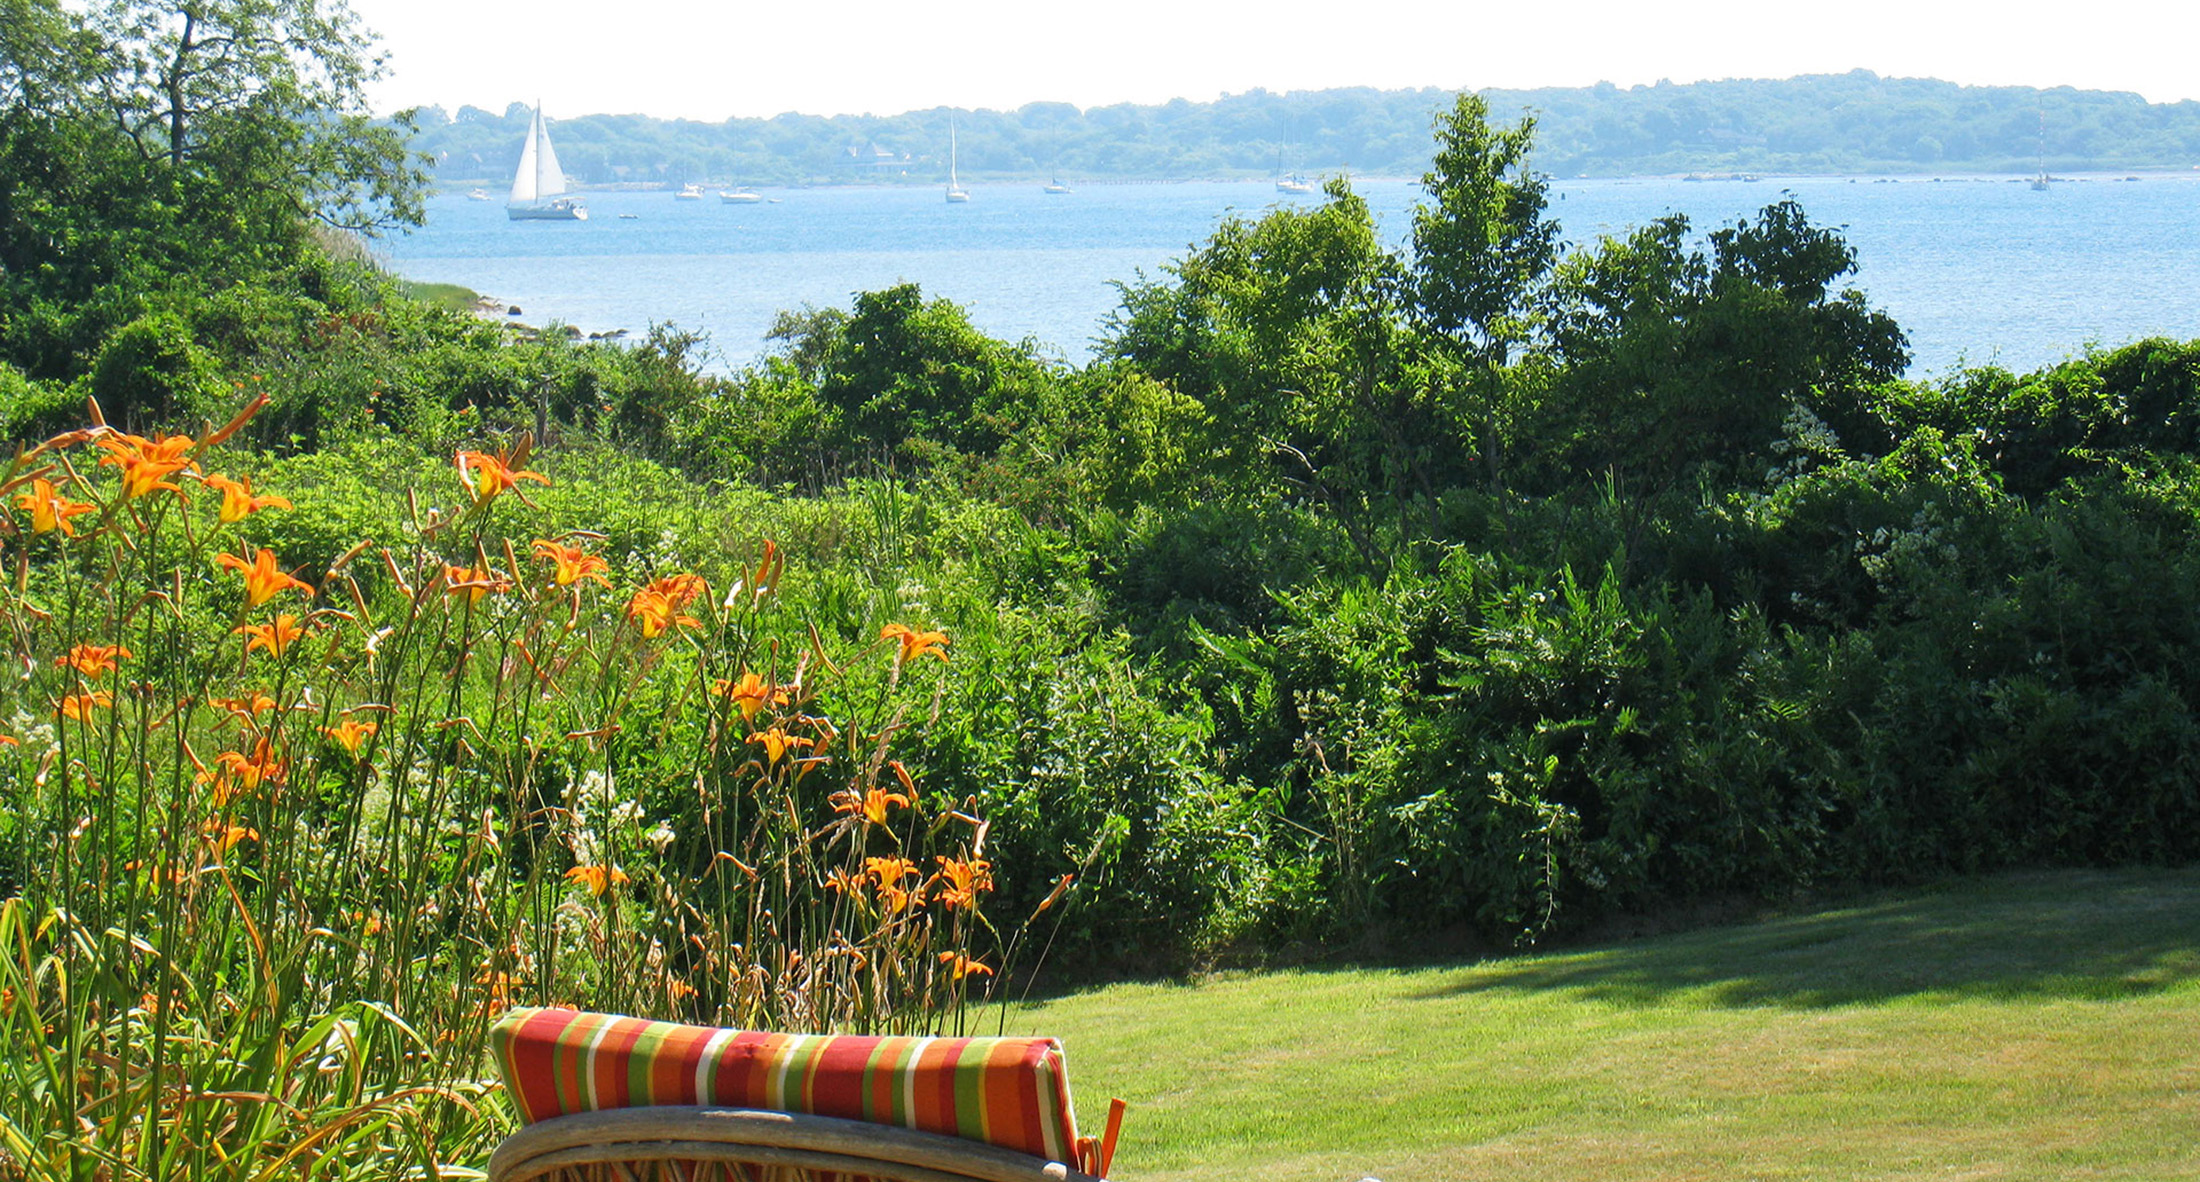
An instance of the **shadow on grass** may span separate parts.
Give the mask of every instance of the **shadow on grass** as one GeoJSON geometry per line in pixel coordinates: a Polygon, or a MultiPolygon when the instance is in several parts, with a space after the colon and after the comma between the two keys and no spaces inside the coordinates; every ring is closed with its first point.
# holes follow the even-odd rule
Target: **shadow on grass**
{"type": "Polygon", "coordinates": [[[2149,995],[2200,977],[2200,868],[2174,871],[2064,872],[1998,876],[1857,906],[1600,948],[1491,963],[1445,975],[1440,985],[1414,995],[1428,998],[1504,990],[1561,991],[1618,1005],[1686,1004],[1814,1008],[1906,998],[2024,998],[2110,1001],[2149,995]]]}

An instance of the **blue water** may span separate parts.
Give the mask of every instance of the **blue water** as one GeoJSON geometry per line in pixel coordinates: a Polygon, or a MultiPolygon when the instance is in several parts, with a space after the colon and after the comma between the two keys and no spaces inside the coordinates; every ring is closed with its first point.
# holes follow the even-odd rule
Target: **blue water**
{"type": "MultiPolygon", "coordinates": [[[[425,228],[382,244],[395,267],[409,279],[458,283],[522,308],[527,323],[561,321],[591,333],[669,323],[709,334],[716,368],[739,366],[768,350],[763,335],[781,308],[846,305],[852,294],[906,280],[965,305],[981,330],[1009,340],[1033,339],[1049,354],[1083,361],[1118,301],[1112,282],[1155,273],[1205,239],[1225,214],[1252,215],[1283,200],[1308,205],[1319,198],[1281,198],[1267,181],[1083,186],[1068,196],[1046,196],[1036,184],[973,186],[970,204],[947,205],[936,187],[763,190],[772,203],[675,202],[668,193],[589,193],[587,223],[509,222],[500,204],[449,194],[432,199],[425,228]]],[[[1855,283],[1909,332],[1918,376],[1989,361],[2021,370],[2146,336],[2200,337],[2200,175],[2080,179],[2039,192],[2012,180],[1790,178],[1755,182],[1646,179],[1554,181],[1551,207],[1569,242],[1592,242],[1670,212],[1686,213],[1700,231],[1744,216],[1791,192],[1817,224],[1840,227],[1860,258],[1855,283]]],[[[1356,181],[1390,235],[1403,237],[1418,188],[1408,181],[1356,181]]]]}

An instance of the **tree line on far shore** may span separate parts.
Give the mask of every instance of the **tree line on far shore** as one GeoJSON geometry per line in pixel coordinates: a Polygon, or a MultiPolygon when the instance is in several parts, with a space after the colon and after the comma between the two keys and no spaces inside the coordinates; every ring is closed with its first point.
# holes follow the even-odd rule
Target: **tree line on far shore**
{"type": "MultiPolygon", "coordinates": [[[[552,110],[561,162],[581,184],[717,184],[929,183],[945,176],[948,122],[955,120],[960,175],[983,179],[1173,180],[1287,173],[1413,176],[1423,168],[1430,119],[1451,104],[1453,90],[1344,88],[1284,93],[1256,90],[1211,101],[1091,107],[1039,100],[1010,111],[929,109],[885,116],[780,115],[713,122],[552,110]]],[[[1697,83],[1483,91],[1494,117],[1537,119],[1537,168],[1557,177],[1710,173],[1828,173],[2009,172],[2190,168],[2200,163],[2200,103],[2150,104],[2136,94],[2067,88],[1976,87],[1929,79],[1884,78],[1860,69],[1846,74],[1697,83]]],[[[500,114],[475,107],[423,109],[414,145],[434,159],[438,181],[451,184],[508,179],[517,160],[530,109],[516,102],[500,114]]]]}

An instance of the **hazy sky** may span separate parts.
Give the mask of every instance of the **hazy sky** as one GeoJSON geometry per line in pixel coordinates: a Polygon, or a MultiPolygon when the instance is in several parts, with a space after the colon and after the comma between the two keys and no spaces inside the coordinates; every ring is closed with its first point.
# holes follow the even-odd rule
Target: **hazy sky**
{"type": "Polygon", "coordinates": [[[1550,4],[1423,0],[1346,0],[1340,3],[1156,0],[1069,4],[1032,0],[770,0],[352,0],[365,24],[382,35],[393,71],[377,91],[378,107],[473,104],[493,109],[539,96],[553,116],[629,112],[718,120],[733,115],[887,113],[937,106],[1012,108],[1037,99],[1095,105],[1340,86],[1526,87],[1784,76],[1868,68],[1885,75],[1938,77],[1960,82],[2132,90],[2158,102],[2200,97],[2200,71],[2191,64],[2200,35],[2200,4],[2113,0],[2052,4],[2029,0],[1855,0],[1839,5],[1736,0],[1568,0],[1550,4]]]}

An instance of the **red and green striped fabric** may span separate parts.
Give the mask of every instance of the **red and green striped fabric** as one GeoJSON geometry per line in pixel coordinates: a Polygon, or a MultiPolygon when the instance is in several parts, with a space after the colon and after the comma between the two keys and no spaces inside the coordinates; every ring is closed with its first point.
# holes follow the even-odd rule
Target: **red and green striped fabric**
{"type": "Polygon", "coordinates": [[[491,1031],[492,1048],[523,1123],[584,1111],[659,1105],[713,1105],[770,1109],[862,1120],[964,1137],[1056,1161],[1075,1162],[1079,1148],[1060,1043],[1050,1038],[950,1038],[796,1035],[702,1027],[561,1009],[521,1009],[504,1016],[491,1031]]]}

